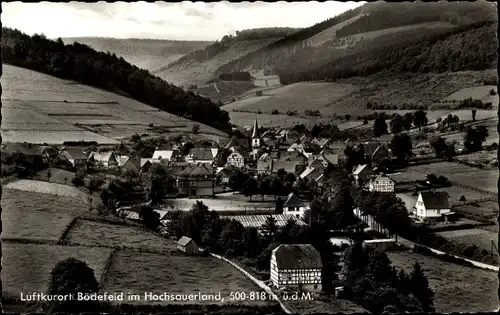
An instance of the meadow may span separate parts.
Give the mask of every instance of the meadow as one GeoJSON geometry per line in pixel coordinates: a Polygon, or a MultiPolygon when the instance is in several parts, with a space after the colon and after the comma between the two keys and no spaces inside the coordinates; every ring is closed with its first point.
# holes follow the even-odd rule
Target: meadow
{"type": "MultiPolygon", "coordinates": [[[[437,234],[444,237],[449,240],[464,244],[471,245],[476,245],[480,249],[491,250],[491,242],[493,242],[498,249],[498,233],[478,228],[473,229],[467,229],[451,231],[438,232],[437,234]]],[[[495,256],[498,253],[494,252],[495,256]]]]}
{"type": "MultiPolygon", "coordinates": [[[[197,201],[201,201],[211,210],[221,211],[242,210],[275,209],[275,205],[274,196],[265,196],[263,201],[260,195],[253,196],[251,201],[246,197],[240,194],[226,193],[222,194],[218,194],[215,199],[202,199],[198,198],[194,199],[187,198],[169,199],[165,200],[162,206],[166,210],[183,210],[185,211],[190,210],[197,201]]],[[[286,195],[280,198],[286,198],[286,195]]]]}
{"type": "Polygon", "coordinates": [[[176,249],[176,244],[171,240],[154,234],[139,227],[111,224],[78,219],[66,237],[65,242],[72,244],[88,245],[86,246],[96,245],[112,247],[119,246],[134,247],[132,248],[158,251],[168,251],[176,249]]]}
{"type": "MultiPolygon", "coordinates": [[[[3,90],[2,99],[5,105],[2,109],[3,122],[2,129],[3,140],[7,142],[23,142],[61,144],[66,141],[95,141],[102,144],[118,144],[119,140],[137,133],[144,133],[147,128],[153,125],[167,127],[177,131],[192,132],[194,122],[159,110],[121,95],[116,94],[70,81],[63,80],[43,74],[17,67],[5,65],[2,79],[3,90]],[[100,130],[92,130],[97,126],[104,127],[100,130]]],[[[206,125],[199,124],[199,135],[207,134],[222,137],[228,136],[226,134],[206,125]]],[[[148,134],[155,133],[149,130],[148,134]]]]}
{"type": "MultiPolygon", "coordinates": [[[[212,257],[199,257],[185,256],[181,253],[166,255],[147,253],[133,253],[119,250],[115,255],[110,269],[107,274],[103,290],[109,292],[118,292],[125,291],[144,296],[144,292],[175,294],[216,294],[220,293],[226,303],[242,304],[260,306],[268,305],[270,301],[253,301],[248,299],[244,301],[230,300],[230,292],[259,292],[260,289],[236,269],[225,262],[212,257]]],[[[152,302],[142,300],[129,303],[146,304],[156,303],[161,304],[198,304],[202,303],[211,304],[219,304],[212,301],[162,301],[152,302]]]]}
{"type": "Polygon", "coordinates": [[[80,199],[80,201],[87,201],[87,194],[77,188],[73,186],[34,180],[21,179],[21,180],[14,181],[7,184],[4,188],[11,189],[15,189],[24,191],[50,195],[56,195],[60,197],[69,197],[77,199],[80,199]]]}
{"type": "Polygon", "coordinates": [[[78,247],[72,247],[55,245],[11,243],[4,241],[2,245],[2,290],[10,295],[19,297],[20,293],[27,294],[34,292],[47,292],[49,283],[50,275],[53,268],[58,262],[67,258],[72,257],[86,262],[94,271],[94,274],[98,282],[101,277],[112,249],[100,248],[78,247]]]}
{"type": "Polygon", "coordinates": [[[435,293],[434,304],[437,312],[449,313],[454,312],[488,312],[497,310],[500,306],[497,293],[498,283],[497,276],[495,272],[463,266],[439,260],[435,258],[412,252],[389,252],[388,255],[394,266],[407,272],[411,272],[414,263],[417,262],[423,267],[425,274],[429,280],[431,287],[435,293]]]}

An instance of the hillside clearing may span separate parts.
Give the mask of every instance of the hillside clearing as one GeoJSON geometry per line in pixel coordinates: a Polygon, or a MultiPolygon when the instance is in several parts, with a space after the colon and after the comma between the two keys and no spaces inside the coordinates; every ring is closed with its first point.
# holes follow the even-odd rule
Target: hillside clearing
{"type": "Polygon", "coordinates": [[[87,194],[75,187],[61,184],[42,181],[22,179],[12,182],[8,183],[4,188],[10,189],[14,189],[37,193],[46,194],[50,194],[60,196],[76,198],[82,201],[87,201],[87,194]]]}
{"type": "MultiPolygon", "coordinates": [[[[165,126],[184,132],[191,132],[194,124],[200,125],[199,134],[223,137],[228,136],[217,129],[170,114],[123,96],[70,81],[63,80],[47,75],[14,66],[5,65],[3,69],[2,82],[3,91],[2,98],[3,103],[2,112],[3,119],[2,132],[3,142],[23,142],[57,144],[62,144],[66,141],[95,141],[101,144],[119,144],[119,140],[129,137],[137,133],[142,134],[150,125],[165,126]],[[98,124],[105,125],[104,129],[92,129],[98,124]],[[77,122],[83,124],[76,127],[77,122]]],[[[156,134],[150,130],[147,134],[156,134]]]]}
{"type": "Polygon", "coordinates": [[[120,246],[132,247],[138,249],[146,249],[162,251],[176,250],[176,245],[172,240],[156,235],[139,227],[127,226],[103,223],[79,219],[71,229],[66,238],[65,241],[70,243],[86,245],[97,245],[113,247],[120,246]]]}
{"type": "Polygon", "coordinates": [[[428,279],[431,287],[435,291],[434,304],[437,312],[449,313],[454,312],[480,312],[497,310],[500,306],[497,295],[498,281],[495,272],[488,271],[476,268],[467,267],[442,261],[435,258],[411,252],[389,252],[388,255],[395,267],[404,270],[409,273],[412,269],[414,263],[417,262],[421,264],[428,279]]]}
{"type": "Polygon", "coordinates": [[[321,32],[316,34],[305,41],[305,43],[312,47],[318,47],[335,38],[337,30],[338,30],[369,14],[360,14],[356,16],[339,23],[321,32]]]}
{"type": "MultiPolygon", "coordinates": [[[[175,294],[211,294],[215,295],[220,293],[224,299],[224,303],[252,305],[269,305],[269,301],[236,300],[230,301],[230,293],[239,292],[257,292],[261,290],[236,269],[228,264],[213,257],[201,257],[185,256],[180,253],[175,255],[164,255],[144,253],[133,253],[121,251],[115,254],[113,263],[106,277],[104,292],[117,292],[126,291],[144,297],[144,292],[175,294]]],[[[221,304],[217,301],[144,301],[143,297],[140,301],[134,301],[129,303],[140,304],[221,304]]]]}
{"type": "Polygon", "coordinates": [[[105,266],[111,252],[111,249],[101,248],[75,247],[71,247],[55,245],[9,243],[4,241],[2,245],[2,277],[3,291],[11,295],[19,297],[21,292],[26,295],[35,292],[47,292],[49,283],[50,275],[53,268],[58,262],[67,258],[72,257],[86,262],[94,271],[95,278],[99,281],[102,275],[105,266]]]}
{"type": "MultiPolygon", "coordinates": [[[[481,229],[475,228],[477,229],[469,229],[450,231],[441,232],[435,233],[448,239],[460,243],[470,245],[474,245],[481,249],[489,251],[492,249],[492,241],[498,249],[498,233],[481,229]]],[[[493,249],[494,254],[496,255],[495,249],[493,249]]]]}

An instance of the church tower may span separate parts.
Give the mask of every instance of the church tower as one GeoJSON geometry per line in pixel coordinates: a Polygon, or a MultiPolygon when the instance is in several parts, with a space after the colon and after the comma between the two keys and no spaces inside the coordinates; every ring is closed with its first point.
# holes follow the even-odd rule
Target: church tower
{"type": "Polygon", "coordinates": [[[260,133],[258,127],[257,119],[255,119],[251,140],[252,142],[252,148],[258,148],[261,146],[260,139],[260,133]]]}

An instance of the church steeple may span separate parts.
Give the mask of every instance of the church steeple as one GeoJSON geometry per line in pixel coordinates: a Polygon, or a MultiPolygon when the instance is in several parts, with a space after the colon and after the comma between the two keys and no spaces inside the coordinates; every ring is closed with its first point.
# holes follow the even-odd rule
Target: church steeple
{"type": "Polygon", "coordinates": [[[258,126],[257,119],[255,119],[252,134],[252,146],[253,148],[257,148],[260,147],[260,134],[258,126]]]}

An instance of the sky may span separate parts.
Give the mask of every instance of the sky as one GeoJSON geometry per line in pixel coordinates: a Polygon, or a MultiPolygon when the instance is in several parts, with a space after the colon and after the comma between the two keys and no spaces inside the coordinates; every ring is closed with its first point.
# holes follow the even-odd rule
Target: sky
{"type": "Polygon", "coordinates": [[[212,41],[238,30],[267,27],[307,27],[364,4],[364,2],[337,2],[333,1],[319,2],[287,2],[281,1],[272,3],[260,2],[248,3],[250,2],[232,3],[224,1],[215,3],[193,2],[168,3],[164,2],[147,3],[142,1],[130,3],[121,2],[109,3],[101,1],[94,3],[73,2],[59,3],[50,2],[28,3],[16,2],[2,3],[2,13],[1,17],[3,26],[17,29],[29,35],[42,34],[53,39],[60,37],[94,37],[139,38],[182,40],[203,40],[212,41]]]}

